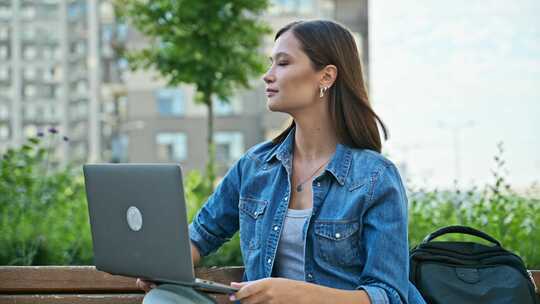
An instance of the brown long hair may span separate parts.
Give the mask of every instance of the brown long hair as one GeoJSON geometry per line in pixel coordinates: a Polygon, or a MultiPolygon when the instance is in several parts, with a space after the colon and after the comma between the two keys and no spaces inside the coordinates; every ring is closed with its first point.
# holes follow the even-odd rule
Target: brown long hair
{"type": "MultiPolygon", "coordinates": [[[[387,129],[382,121],[372,109],[369,101],[362,71],[362,65],[355,41],[350,31],[340,24],[325,20],[316,20],[312,21],[295,21],[280,29],[275,36],[275,41],[284,33],[290,30],[300,43],[302,49],[308,56],[315,70],[319,71],[327,65],[336,65],[338,72],[337,79],[329,90],[329,109],[339,142],[354,148],[368,149],[380,152],[382,147],[378,124],[379,124],[386,140],[388,136],[387,129]]],[[[294,120],[289,127],[272,140],[275,144],[283,141],[291,129],[295,127],[294,120]]]]}

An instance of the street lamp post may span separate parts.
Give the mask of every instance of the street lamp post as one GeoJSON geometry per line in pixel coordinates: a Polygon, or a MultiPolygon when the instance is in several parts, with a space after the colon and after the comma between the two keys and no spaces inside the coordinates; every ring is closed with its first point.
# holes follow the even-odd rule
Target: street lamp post
{"type": "Polygon", "coordinates": [[[454,171],[456,183],[458,183],[461,179],[461,175],[462,171],[461,166],[461,133],[464,129],[473,127],[475,125],[474,121],[469,120],[469,121],[458,123],[450,123],[439,121],[437,126],[442,129],[449,129],[452,133],[453,144],[454,156],[454,171]]]}

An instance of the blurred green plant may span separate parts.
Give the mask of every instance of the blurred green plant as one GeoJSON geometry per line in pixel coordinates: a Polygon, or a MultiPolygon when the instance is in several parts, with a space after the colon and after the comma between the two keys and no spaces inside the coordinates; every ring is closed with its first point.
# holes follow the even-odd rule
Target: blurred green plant
{"type": "Polygon", "coordinates": [[[159,0],[148,1],[138,0],[114,0],[115,10],[120,20],[129,24],[150,41],[144,48],[129,50],[117,48],[118,52],[127,58],[131,68],[157,71],[171,87],[182,83],[193,84],[196,91],[196,101],[206,106],[208,114],[207,140],[209,161],[206,174],[212,185],[215,179],[215,148],[213,144],[214,115],[212,97],[217,97],[224,102],[228,102],[236,88],[250,88],[250,79],[257,77],[265,71],[267,61],[258,50],[266,36],[272,30],[260,17],[268,7],[269,0],[230,1],[220,0],[185,0],[181,1],[159,0]]]}
{"type": "Polygon", "coordinates": [[[53,149],[69,139],[66,137],[61,138],[56,129],[51,128],[47,135],[41,133],[36,137],[31,138],[18,149],[9,149],[2,156],[0,162],[0,265],[43,265],[90,264],[92,260],[91,238],[88,224],[83,182],[81,173],[68,167],[62,169],[52,167],[56,162],[53,156],[53,149]]]}
{"type": "MultiPolygon", "coordinates": [[[[412,247],[419,243],[430,233],[442,227],[450,225],[466,225],[484,231],[498,240],[504,248],[508,249],[522,257],[529,268],[534,269],[540,268],[540,208],[540,198],[521,194],[514,191],[507,181],[505,165],[503,144],[499,142],[494,160],[496,169],[492,170],[493,182],[480,189],[473,187],[465,191],[457,188],[453,191],[429,191],[425,189],[409,189],[409,242],[412,247]]],[[[452,234],[439,238],[443,240],[477,241],[485,243],[478,238],[452,234]]]]}
{"type": "MultiPolygon", "coordinates": [[[[197,213],[204,204],[213,191],[209,184],[209,180],[204,178],[198,171],[191,171],[188,175],[184,184],[185,186],[186,199],[188,206],[188,219],[190,223],[197,213]]],[[[234,266],[243,265],[242,257],[240,247],[239,233],[236,233],[233,237],[215,252],[202,259],[200,266],[205,266],[209,267],[214,266],[234,266]]]]}
{"type": "MultiPolygon", "coordinates": [[[[52,147],[58,145],[59,137],[56,133],[46,138],[32,138],[19,149],[10,149],[0,159],[0,265],[92,265],[92,248],[81,168],[48,169],[51,161],[48,155],[52,147]]],[[[443,226],[458,224],[470,226],[484,231],[498,239],[504,247],[520,255],[530,269],[540,269],[540,251],[538,245],[540,241],[540,198],[516,193],[507,182],[503,157],[503,146],[499,143],[493,173],[494,181],[482,189],[474,188],[464,191],[457,188],[453,191],[444,191],[420,189],[409,189],[409,240],[411,247],[417,244],[428,234],[443,226]]],[[[213,191],[210,181],[198,171],[191,171],[184,180],[189,222],[191,221],[213,191]]],[[[239,233],[214,253],[203,259],[201,266],[226,266],[243,264],[239,244],[239,233]]],[[[440,238],[455,240],[479,240],[473,237],[465,237],[458,235],[449,235],[440,238]]]]}

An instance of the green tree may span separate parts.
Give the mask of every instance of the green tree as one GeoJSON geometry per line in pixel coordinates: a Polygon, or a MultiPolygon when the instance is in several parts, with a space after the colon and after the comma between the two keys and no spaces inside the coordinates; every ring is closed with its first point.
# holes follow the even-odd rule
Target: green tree
{"type": "Polygon", "coordinates": [[[120,19],[135,27],[142,34],[151,41],[143,48],[124,52],[132,69],[155,69],[172,87],[181,83],[193,84],[196,89],[196,101],[205,105],[208,112],[208,130],[207,137],[209,160],[207,170],[208,179],[213,184],[215,177],[215,149],[213,143],[213,115],[212,97],[216,96],[227,103],[235,88],[240,87],[248,88],[250,78],[261,74],[265,68],[265,62],[258,49],[265,35],[270,33],[270,28],[258,19],[268,6],[268,0],[174,0],[155,0],[151,1],[139,0],[115,0],[115,9],[120,19]]]}

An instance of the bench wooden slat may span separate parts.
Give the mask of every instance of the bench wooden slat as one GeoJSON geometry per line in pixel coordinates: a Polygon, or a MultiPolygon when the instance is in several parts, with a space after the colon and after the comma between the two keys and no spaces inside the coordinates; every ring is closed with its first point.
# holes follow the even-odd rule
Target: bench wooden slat
{"type": "MultiPolygon", "coordinates": [[[[48,303],[93,304],[117,303],[122,304],[141,304],[144,296],[143,292],[136,287],[134,278],[112,275],[96,270],[94,266],[0,266],[0,304],[48,303]]],[[[227,285],[232,281],[241,281],[243,273],[243,267],[233,267],[215,268],[196,268],[195,273],[198,278],[219,282],[227,285]]],[[[230,303],[226,295],[208,294],[219,303],[230,303]]]]}
{"type": "MultiPolygon", "coordinates": [[[[144,294],[40,294],[32,295],[28,294],[16,295],[4,295],[0,294],[0,304],[33,304],[37,303],[44,304],[100,304],[141,304],[143,300],[144,294]]],[[[218,304],[227,304],[231,303],[228,299],[226,295],[209,295],[215,299],[218,304]]]]}
{"type": "Polygon", "coordinates": [[[0,294],[0,304],[33,304],[37,303],[46,304],[75,304],[73,303],[82,304],[138,304],[142,303],[144,294],[41,294],[31,295],[27,294],[21,295],[4,295],[0,294]]]}
{"type": "MultiPolygon", "coordinates": [[[[136,287],[134,278],[113,275],[100,271],[96,270],[94,266],[0,266],[0,293],[74,293],[138,293],[143,292],[136,287]]],[[[196,276],[202,279],[210,280],[226,284],[228,284],[232,281],[241,281],[243,271],[243,267],[232,267],[228,268],[210,268],[212,269],[200,268],[196,268],[196,276]]]]}
{"type": "Polygon", "coordinates": [[[115,292],[119,293],[140,292],[135,283],[135,279],[121,276],[112,275],[96,270],[94,266],[2,266],[0,269],[0,293],[67,293],[75,291],[78,293],[88,293],[115,292]]]}
{"type": "MultiPolygon", "coordinates": [[[[135,285],[135,279],[121,276],[115,276],[96,270],[94,266],[35,266],[31,267],[9,266],[0,266],[0,304],[48,303],[93,304],[118,303],[123,304],[141,304],[144,294],[135,285]]],[[[196,268],[196,276],[200,278],[228,284],[232,281],[241,281],[243,273],[243,267],[229,267],[219,268],[196,268]]],[[[532,270],[531,272],[536,285],[540,288],[540,270],[532,270]]],[[[219,303],[230,303],[226,295],[211,295],[219,303]]]]}

